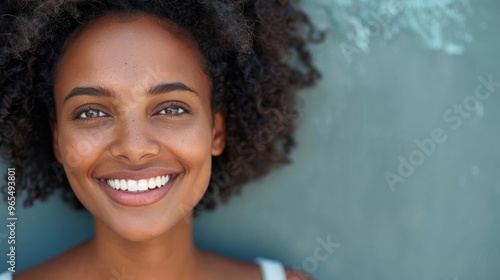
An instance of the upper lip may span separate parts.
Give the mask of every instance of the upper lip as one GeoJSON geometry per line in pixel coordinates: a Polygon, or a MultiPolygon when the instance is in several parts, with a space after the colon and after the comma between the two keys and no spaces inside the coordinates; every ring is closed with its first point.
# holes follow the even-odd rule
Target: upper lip
{"type": "Polygon", "coordinates": [[[102,174],[95,177],[98,179],[118,179],[135,180],[148,179],[153,177],[170,175],[174,175],[180,172],[167,167],[152,167],[154,168],[149,168],[137,170],[119,170],[102,174]]]}

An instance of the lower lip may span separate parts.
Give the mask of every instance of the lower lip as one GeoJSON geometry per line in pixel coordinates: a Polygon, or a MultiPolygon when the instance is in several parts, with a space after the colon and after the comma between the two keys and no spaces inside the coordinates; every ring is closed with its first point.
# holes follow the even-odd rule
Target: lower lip
{"type": "Polygon", "coordinates": [[[162,187],[140,192],[132,192],[117,190],[108,185],[105,181],[99,181],[100,186],[109,197],[112,200],[117,203],[124,206],[145,206],[150,205],[157,202],[163,198],[169,191],[179,175],[175,175],[174,177],[170,179],[168,183],[162,187]]]}

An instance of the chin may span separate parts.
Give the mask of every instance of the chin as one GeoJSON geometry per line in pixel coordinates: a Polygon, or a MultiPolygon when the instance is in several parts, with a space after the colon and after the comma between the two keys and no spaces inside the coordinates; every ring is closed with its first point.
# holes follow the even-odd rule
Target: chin
{"type": "Polygon", "coordinates": [[[96,222],[96,234],[99,230],[99,234],[106,233],[111,238],[114,236],[133,242],[140,242],[149,241],[165,235],[170,232],[177,231],[178,226],[185,222],[181,215],[167,211],[161,211],[163,214],[153,213],[150,211],[134,211],[136,212],[120,213],[114,213],[114,215],[105,215],[104,217],[100,215],[93,215],[96,222]]]}
{"type": "Polygon", "coordinates": [[[137,225],[132,225],[128,224],[126,225],[119,225],[113,228],[110,228],[112,232],[121,238],[133,242],[144,242],[153,240],[158,238],[168,233],[174,226],[166,226],[144,225],[145,226],[137,225]]]}
{"type": "Polygon", "coordinates": [[[157,239],[158,238],[165,234],[167,231],[164,232],[142,231],[134,229],[131,229],[126,231],[120,232],[116,232],[117,235],[121,238],[128,241],[133,242],[145,242],[157,239]]]}

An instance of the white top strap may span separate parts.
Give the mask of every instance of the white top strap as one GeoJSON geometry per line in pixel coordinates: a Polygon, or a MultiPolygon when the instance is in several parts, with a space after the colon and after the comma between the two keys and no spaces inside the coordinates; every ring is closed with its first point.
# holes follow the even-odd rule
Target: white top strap
{"type": "Polygon", "coordinates": [[[12,273],[9,271],[7,271],[0,274],[0,280],[12,280],[12,273]]]}
{"type": "Polygon", "coordinates": [[[283,266],[280,262],[272,260],[259,257],[255,259],[255,261],[259,266],[261,270],[263,280],[286,280],[285,268],[283,266]]]}

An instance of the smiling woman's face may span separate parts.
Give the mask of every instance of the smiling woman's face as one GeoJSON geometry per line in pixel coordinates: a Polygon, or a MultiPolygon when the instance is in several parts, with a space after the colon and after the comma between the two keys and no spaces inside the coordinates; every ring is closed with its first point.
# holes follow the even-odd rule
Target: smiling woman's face
{"type": "Polygon", "coordinates": [[[210,98],[211,82],[203,67],[203,58],[193,38],[178,29],[173,23],[140,13],[125,21],[115,16],[105,16],[90,24],[85,30],[70,41],[59,63],[59,67],[55,77],[54,92],[56,102],[57,122],[53,124],[54,150],[57,158],[63,165],[72,188],[81,202],[99,221],[124,238],[132,240],[147,240],[166,232],[188,215],[201,198],[207,187],[211,172],[211,157],[220,154],[224,147],[224,120],[221,113],[212,114],[210,98]]]}

